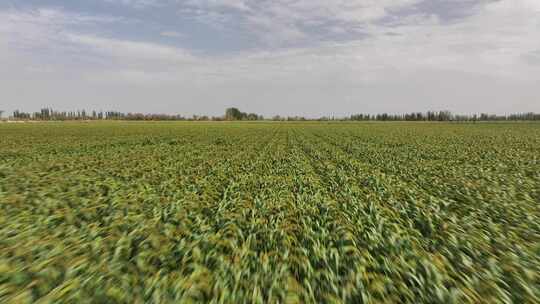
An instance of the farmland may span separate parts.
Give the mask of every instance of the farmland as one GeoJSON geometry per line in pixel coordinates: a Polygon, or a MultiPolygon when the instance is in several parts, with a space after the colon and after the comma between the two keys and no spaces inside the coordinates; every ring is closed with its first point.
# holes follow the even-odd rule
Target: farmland
{"type": "Polygon", "coordinates": [[[270,303],[536,303],[540,302],[540,123],[459,124],[439,123],[200,123],[181,122],[159,123],[95,122],[70,123],[0,124],[0,302],[5,303],[157,303],[163,302],[270,303]]]}

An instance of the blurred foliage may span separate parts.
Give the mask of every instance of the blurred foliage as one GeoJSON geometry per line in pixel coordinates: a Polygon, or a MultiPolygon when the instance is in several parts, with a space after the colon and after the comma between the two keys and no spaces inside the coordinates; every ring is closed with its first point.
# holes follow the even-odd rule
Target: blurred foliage
{"type": "Polygon", "coordinates": [[[0,302],[7,303],[326,303],[540,303],[540,124],[320,123],[103,123],[52,123],[0,125],[0,302]]]}

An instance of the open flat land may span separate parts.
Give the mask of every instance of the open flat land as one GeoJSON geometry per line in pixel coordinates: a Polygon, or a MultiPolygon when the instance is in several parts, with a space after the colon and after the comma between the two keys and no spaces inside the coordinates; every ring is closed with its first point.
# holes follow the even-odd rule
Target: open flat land
{"type": "Polygon", "coordinates": [[[540,124],[526,123],[463,124],[423,123],[148,123],[102,122],[90,123],[0,124],[0,303],[22,303],[40,300],[44,303],[158,303],[162,302],[273,303],[538,303],[540,297],[540,124]]]}

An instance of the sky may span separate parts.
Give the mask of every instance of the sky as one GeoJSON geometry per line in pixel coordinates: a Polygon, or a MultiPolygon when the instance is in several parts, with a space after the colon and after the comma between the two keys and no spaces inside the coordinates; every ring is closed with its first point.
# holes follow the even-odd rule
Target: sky
{"type": "Polygon", "coordinates": [[[265,115],[342,116],[355,113],[404,112],[436,110],[449,110],[456,113],[487,112],[497,114],[534,111],[540,113],[540,0],[84,0],[0,0],[0,110],[38,111],[42,106],[61,110],[114,110],[128,112],[221,115],[226,107],[234,106],[246,111],[265,115]]]}

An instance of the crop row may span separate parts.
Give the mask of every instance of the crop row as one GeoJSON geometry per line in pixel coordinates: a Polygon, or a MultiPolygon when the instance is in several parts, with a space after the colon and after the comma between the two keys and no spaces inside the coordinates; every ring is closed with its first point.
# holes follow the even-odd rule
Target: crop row
{"type": "Polygon", "coordinates": [[[540,301],[540,190],[540,126],[536,124],[449,124],[195,123],[115,123],[0,125],[0,302],[153,303],[171,302],[256,303],[532,303],[540,301]]]}

